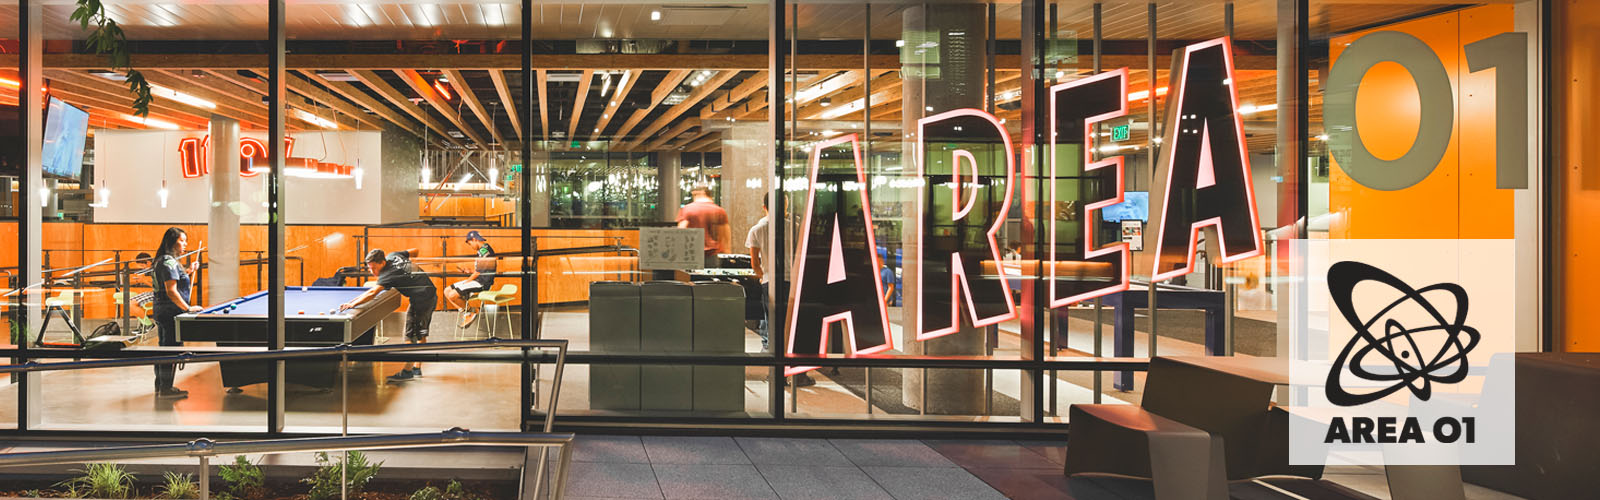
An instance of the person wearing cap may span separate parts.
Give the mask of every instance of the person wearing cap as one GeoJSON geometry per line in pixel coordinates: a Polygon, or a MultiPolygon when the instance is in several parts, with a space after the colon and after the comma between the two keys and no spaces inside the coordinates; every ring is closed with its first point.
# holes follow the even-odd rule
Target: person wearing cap
{"type": "Polygon", "coordinates": [[[459,326],[464,327],[470,326],[477,315],[477,311],[466,309],[466,301],[478,293],[490,289],[493,285],[498,261],[495,255],[495,251],[477,230],[467,232],[466,243],[476,249],[476,260],[472,266],[460,266],[460,271],[472,273],[468,278],[450,285],[445,291],[446,306],[460,311],[459,326]]]}
{"type": "MultiPolygon", "coordinates": [[[[376,284],[352,300],[340,306],[339,312],[357,307],[375,297],[386,289],[393,289],[408,299],[409,303],[405,319],[405,338],[407,343],[421,343],[426,342],[438,294],[432,280],[410,260],[419,253],[415,248],[386,254],[382,250],[374,249],[367,254],[364,262],[369,272],[377,277],[376,284]]],[[[409,380],[421,376],[420,363],[407,362],[401,370],[387,379],[392,382],[409,380]]]]}

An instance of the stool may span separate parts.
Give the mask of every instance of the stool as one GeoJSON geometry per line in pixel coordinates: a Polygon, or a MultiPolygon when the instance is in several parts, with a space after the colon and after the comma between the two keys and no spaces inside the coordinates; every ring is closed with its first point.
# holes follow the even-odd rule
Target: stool
{"type": "Polygon", "coordinates": [[[42,347],[47,345],[44,341],[45,333],[52,319],[59,314],[73,334],[73,344],[51,344],[60,347],[80,347],[85,343],[80,330],[72,321],[66,310],[74,306],[74,301],[71,292],[59,292],[53,297],[44,299],[45,310],[38,337],[35,342],[35,346],[42,347]]]}
{"type": "MultiPolygon", "coordinates": [[[[503,316],[508,327],[508,333],[512,328],[509,312],[502,308],[515,298],[519,289],[515,284],[503,284],[498,289],[480,292],[473,296],[468,302],[477,301],[483,310],[480,314],[490,315],[490,337],[496,337],[499,317],[503,316]]],[[[483,325],[480,321],[475,331],[481,331],[483,325]]]]}

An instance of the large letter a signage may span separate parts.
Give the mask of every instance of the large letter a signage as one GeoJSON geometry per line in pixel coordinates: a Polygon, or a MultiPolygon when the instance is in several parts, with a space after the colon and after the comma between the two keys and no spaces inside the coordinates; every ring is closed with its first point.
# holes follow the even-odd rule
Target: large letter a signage
{"type": "Polygon", "coordinates": [[[1165,136],[1166,148],[1161,151],[1156,183],[1165,187],[1156,214],[1160,219],[1152,281],[1164,280],[1191,273],[1200,231],[1209,226],[1216,228],[1211,246],[1221,250],[1209,252],[1215,262],[1228,263],[1259,255],[1262,248],[1242,124],[1238,111],[1231,46],[1227,37],[1185,47],[1174,91],[1176,102],[1169,108],[1165,136]]]}
{"type": "MultiPolygon", "coordinates": [[[[851,134],[819,143],[813,148],[808,175],[808,193],[795,272],[796,279],[790,308],[787,354],[820,354],[828,351],[829,331],[834,324],[841,324],[848,344],[846,350],[853,354],[868,354],[892,349],[892,340],[878,271],[881,267],[876,251],[868,192],[869,185],[863,168],[856,135],[851,134]],[[846,174],[819,174],[824,159],[852,161],[853,170],[846,174]]],[[[793,375],[816,367],[786,366],[785,375],[793,375]]]]}

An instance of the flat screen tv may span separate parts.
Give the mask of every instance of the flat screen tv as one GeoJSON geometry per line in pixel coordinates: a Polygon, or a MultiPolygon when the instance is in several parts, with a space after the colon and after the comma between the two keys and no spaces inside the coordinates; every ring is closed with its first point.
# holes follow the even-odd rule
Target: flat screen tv
{"type": "Polygon", "coordinates": [[[1124,220],[1135,220],[1148,221],[1148,192],[1129,191],[1124,193],[1124,202],[1101,209],[1102,219],[1107,222],[1118,222],[1124,220]]]}
{"type": "Polygon", "coordinates": [[[89,114],[84,111],[51,96],[48,102],[44,124],[43,143],[41,151],[43,172],[56,176],[75,179],[80,177],[84,155],[89,114]]]}

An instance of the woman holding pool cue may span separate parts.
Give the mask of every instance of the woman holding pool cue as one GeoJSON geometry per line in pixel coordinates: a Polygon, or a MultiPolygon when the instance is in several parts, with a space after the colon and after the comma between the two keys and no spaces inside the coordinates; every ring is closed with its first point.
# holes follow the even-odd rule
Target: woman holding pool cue
{"type": "MultiPolygon", "coordinates": [[[[200,311],[201,307],[190,302],[195,283],[190,278],[198,269],[198,260],[190,264],[186,272],[178,259],[187,249],[187,233],[178,227],[168,227],[156,252],[152,275],[155,292],[153,299],[154,319],[158,328],[159,346],[179,346],[176,331],[175,317],[181,314],[200,311]]],[[[155,365],[155,389],[157,399],[177,399],[186,398],[189,392],[173,387],[176,368],[174,364],[155,365]]]]}

